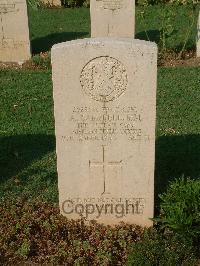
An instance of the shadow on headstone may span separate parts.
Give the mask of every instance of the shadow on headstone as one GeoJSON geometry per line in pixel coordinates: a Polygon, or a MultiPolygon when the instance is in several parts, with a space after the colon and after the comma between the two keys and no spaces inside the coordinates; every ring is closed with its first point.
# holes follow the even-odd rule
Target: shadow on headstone
{"type": "Polygon", "coordinates": [[[45,52],[50,50],[54,44],[60,43],[62,42],[69,41],[82,38],[85,37],[85,38],[88,37],[89,32],[63,32],[59,33],[55,33],[39,38],[33,39],[31,42],[32,52],[33,54],[37,54],[41,52],[45,52]]]}
{"type": "Polygon", "coordinates": [[[175,178],[179,178],[183,176],[185,177],[189,177],[192,179],[196,179],[200,178],[200,135],[185,135],[183,136],[167,136],[159,137],[156,142],[156,151],[155,174],[155,205],[159,205],[159,199],[158,195],[163,192],[165,192],[170,181],[174,180],[175,178]]]}
{"type": "Polygon", "coordinates": [[[34,160],[39,160],[46,154],[55,150],[55,137],[52,135],[35,134],[37,135],[20,135],[5,137],[0,138],[0,148],[1,146],[0,155],[0,183],[6,182],[10,178],[14,177],[31,164],[34,160]]]}

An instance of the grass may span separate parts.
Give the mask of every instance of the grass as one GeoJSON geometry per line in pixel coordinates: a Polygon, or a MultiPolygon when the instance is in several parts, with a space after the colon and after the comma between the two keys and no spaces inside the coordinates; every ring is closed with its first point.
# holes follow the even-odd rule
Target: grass
{"type": "MultiPolygon", "coordinates": [[[[56,166],[52,90],[51,75],[51,71],[9,70],[0,70],[0,99],[1,104],[0,117],[0,169],[0,198],[14,198],[18,196],[28,198],[31,200],[36,199],[51,202],[57,202],[58,198],[56,166]]],[[[158,74],[157,108],[156,171],[155,177],[156,187],[156,201],[158,193],[165,190],[169,180],[182,176],[189,176],[194,179],[200,177],[200,136],[198,135],[200,131],[200,123],[199,119],[200,107],[200,98],[199,93],[200,81],[199,74],[200,68],[160,68],[158,74]]]]}
{"type": "Polygon", "coordinates": [[[45,199],[49,197],[53,201],[57,199],[57,183],[55,159],[55,144],[54,131],[53,108],[51,74],[51,72],[29,71],[1,71],[0,87],[2,88],[0,93],[1,97],[1,124],[0,128],[1,140],[1,184],[3,187],[0,193],[5,193],[12,197],[12,193],[36,198],[38,196],[45,199]]]}
{"type": "Polygon", "coordinates": [[[200,78],[199,74],[200,68],[161,68],[159,72],[158,79],[157,104],[157,128],[156,133],[157,137],[156,146],[156,170],[155,174],[156,182],[156,195],[164,191],[169,180],[183,176],[188,176],[195,179],[200,177],[200,115],[200,97],[199,93],[200,83],[200,78]]]}
{"type": "Polygon", "coordinates": [[[31,40],[32,50],[33,54],[41,52],[49,51],[53,44],[61,42],[68,41],[75,39],[84,38],[89,37],[89,9],[83,8],[79,9],[40,9],[36,11],[31,9],[29,11],[29,20],[31,40]]]}
{"type": "MultiPolygon", "coordinates": [[[[86,38],[90,36],[90,20],[89,9],[85,8],[73,9],[66,9],[40,9],[37,11],[30,9],[29,14],[30,30],[32,49],[33,54],[48,51],[50,50],[53,44],[65,41],[69,41],[75,39],[86,38]]],[[[154,41],[159,44],[160,40],[159,31],[161,23],[161,12],[169,10],[171,11],[170,20],[169,24],[173,30],[171,34],[167,38],[166,43],[167,49],[180,50],[185,39],[186,31],[191,23],[190,10],[189,6],[149,6],[145,12],[145,22],[141,17],[142,7],[136,7],[136,38],[141,39],[146,39],[145,29],[147,32],[151,41],[154,41]]],[[[196,37],[196,25],[198,12],[196,12],[194,25],[193,25],[191,34],[186,49],[195,49],[196,37]]]]}

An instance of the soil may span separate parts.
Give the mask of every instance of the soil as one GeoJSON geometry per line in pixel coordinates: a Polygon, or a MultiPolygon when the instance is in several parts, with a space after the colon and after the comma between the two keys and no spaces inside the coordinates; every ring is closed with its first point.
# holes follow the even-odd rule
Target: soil
{"type": "Polygon", "coordinates": [[[17,70],[24,69],[37,70],[41,70],[48,69],[42,66],[38,65],[37,65],[30,61],[27,61],[22,64],[14,63],[4,62],[0,62],[0,70],[3,69],[8,69],[12,70],[11,69],[17,70]]]}
{"type": "Polygon", "coordinates": [[[159,66],[170,67],[182,67],[180,66],[187,67],[195,67],[200,66],[200,57],[196,57],[196,52],[192,50],[193,51],[188,51],[184,52],[181,58],[175,53],[171,52],[165,53],[167,54],[161,55],[159,53],[158,60],[158,64],[159,66]]]}
{"type": "Polygon", "coordinates": [[[42,66],[44,65],[36,64],[30,60],[29,60],[27,61],[22,64],[7,62],[0,62],[0,70],[3,69],[13,69],[18,70],[22,69],[39,70],[44,70],[49,68],[42,66]]]}
{"type": "Polygon", "coordinates": [[[176,60],[169,60],[164,63],[163,66],[170,67],[180,67],[178,66],[191,67],[200,66],[200,57],[198,58],[194,58],[184,59],[180,60],[182,59],[176,60]]]}

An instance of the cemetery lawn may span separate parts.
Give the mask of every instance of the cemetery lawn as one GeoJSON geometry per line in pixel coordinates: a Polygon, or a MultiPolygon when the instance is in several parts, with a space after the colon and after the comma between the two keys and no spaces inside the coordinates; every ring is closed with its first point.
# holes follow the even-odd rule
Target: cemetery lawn
{"type": "MultiPolygon", "coordinates": [[[[194,265],[199,258],[200,242],[199,220],[200,208],[199,200],[200,186],[200,123],[200,67],[158,68],[157,109],[155,179],[155,217],[159,214],[161,219],[155,227],[145,231],[139,226],[122,224],[116,227],[105,226],[92,222],[88,225],[83,220],[73,221],[59,214],[58,198],[55,141],[52,86],[49,56],[49,51],[53,44],[65,41],[89,37],[90,33],[89,8],[78,9],[49,9],[29,10],[32,51],[35,56],[20,69],[0,69],[0,264],[4,265],[17,264],[49,263],[73,265],[126,265],[156,265],[194,265]],[[168,191],[163,195],[167,200],[167,211],[163,209],[163,197],[160,204],[158,194],[168,191]],[[169,186],[169,182],[182,177],[188,177],[192,179],[177,181],[169,186]]],[[[147,35],[159,45],[160,51],[170,51],[170,55],[179,52],[186,37],[187,31],[191,25],[191,33],[185,49],[189,51],[187,55],[194,55],[196,30],[197,12],[194,17],[190,16],[190,9],[186,6],[175,6],[165,5],[164,7],[158,6],[150,6],[146,8],[143,20],[141,7],[136,7],[136,39],[147,39],[147,35]],[[167,27],[171,32],[166,35],[166,44],[163,50],[160,36],[163,13],[167,22],[163,27],[167,27]]],[[[160,59],[166,58],[159,52],[160,59]]]]}
{"type": "MultiPolygon", "coordinates": [[[[62,9],[40,9],[36,11],[29,8],[31,42],[33,54],[38,54],[41,52],[49,51],[53,44],[65,41],[90,37],[90,23],[89,10],[88,8],[62,9]]],[[[168,18],[168,22],[164,24],[163,28],[170,28],[170,32],[166,37],[166,48],[175,51],[179,51],[182,47],[188,30],[191,24],[192,24],[190,37],[186,46],[186,49],[195,49],[196,31],[196,25],[198,12],[196,11],[194,16],[191,15],[191,9],[187,6],[176,6],[166,5],[162,6],[157,5],[153,6],[149,6],[145,9],[144,18],[143,20],[141,15],[143,10],[141,7],[136,6],[136,38],[147,40],[146,31],[150,40],[155,42],[161,46],[160,32],[162,23],[163,13],[168,18]]]]}
{"type": "MultiPolygon", "coordinates": [[[[1,104],[0,117],[0,169],[0,199],[23,197],[31,201],[36,200],[58,203],[56,163],[53,109],[51,71],[9,70],[0,70],[0,100],[1,104]]],[[[200,138],[199,134],[200,130],[200,97],[199,93],[200,81],[200,68],[160,68],[158,72],[157,108],[156,149],[156,171],[155,175],[156,191],[156,202],[158,193],[165,191],[168,181],[183,175],[194,179],[200,177],[200,138]]]]}
{"type": "MultiPolygon", "coordinates": [[[[51,71],[13,70],[0,70],[0,202],[0,264],[4,265],[17,264],[49,263],[73,265],[150,265],[158,265],[158,260],[163,265],[194,265],[199,258],[199,241],[188,240],[185,236],[185,228],[182,235],[164,233],[155,229],[151,229],[144,234],[143,228],[133,225],[122,225],[112,228],[94,223],[87,225],[81,220],[77,221],[69,220],[59,214],[56,164],[51,71]]],[[[200,115],[200,97],[199,93],[200,81],[199,73],[200,67],[186,68],[158,68],[157,110],[155,186],[156,214],[159,208],[158,193],[165,191],[169,181],[182,176],[198,179],[200,175],[200,115]]],[[[189,225],[191,220],[195,221],[200,209],[198,201],[190,201],[192,197],[199,199],[200,182],[197,182],[194,191],[189,185],[188,192],[189,196],[185,197],[185,187],[178,187],[167,196],[172,200],[177,193],[176,207],[184,198],[189,209],[189,218],[184,211],[180,219],[180,212],[174,212],[179,217],[174,222],[181,226],[183,221],[192,232],[195,228],[189,225]],[[196,210],[190,213],[192,208],[196,210]]]]}

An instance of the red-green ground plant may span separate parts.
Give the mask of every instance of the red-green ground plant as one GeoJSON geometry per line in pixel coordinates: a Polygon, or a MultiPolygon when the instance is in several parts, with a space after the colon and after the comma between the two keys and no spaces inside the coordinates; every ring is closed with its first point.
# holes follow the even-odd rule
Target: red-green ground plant
{"type": "Polygon", "coordinates": [[[187,266],[197,265],[196,251],[194,247],[185,239],[176,234],[170,233],[163,233],[154,229],[149,230],[145,231],[142,241],[136,242],[138,243],[133,244],[129,254],[127,262],[127,266],[136,266],[134,265],[141,266],[163,266],[174,265],[178,266],[189,265],[187,266]]]}
{"type": "Polygon", "coordinates": [[[83,220],[75,221],[69,220],[59,214],[59,209],[45,203],[28,203],[19,201],[16,203],[8,202],[4,202],[0,210],[0,264],[21,263],[29,262],[34,263],[49,263],[73,265],[123,265],[127,258],[127,254],[129,245],[141,239],[144,230],[138,226],[121,224],[120,226],[113,227],[105,226],[92,222],[87,226],[83,220]]]}

